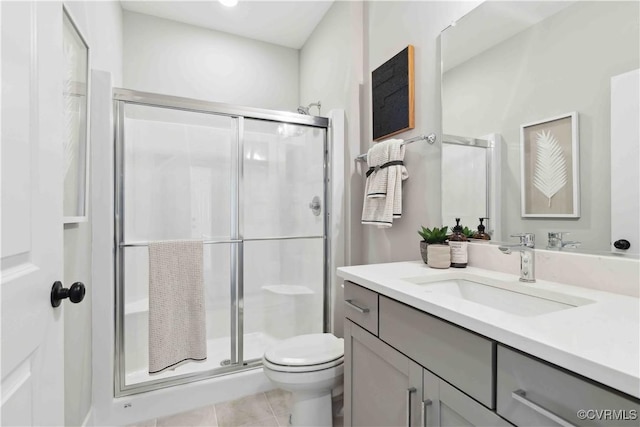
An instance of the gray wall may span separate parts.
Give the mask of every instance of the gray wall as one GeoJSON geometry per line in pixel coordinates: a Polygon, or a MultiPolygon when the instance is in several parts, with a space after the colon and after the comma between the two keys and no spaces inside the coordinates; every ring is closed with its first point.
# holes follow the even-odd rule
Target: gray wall
{"type": "MultiPolygon", "coordinates": [[[[438,39],[440,32],[452,22],[473,8],[478,2],[403,2],[365,2],[365,50],[362,112],[361,147],[363,153],[372,145],[371,128],[370,73],[409,44],[415,46],[415,129],[397,136],[403,138],[434,132],[439,136],[441,132],[440,107],[440,71],[438,51],[438,39]]],[[[417,231],[421,225],[428,227],[441,226],[440,143],[430,145],[425,142],[417,142],[406,147],[405,163],[410,175],[403,188],[403,217],[395,221],[391,229],[378,229],[372,226],[363,226],[362,261],[366,263],[386,262],[419,259],[419,238],[417,231]]],[[[362,207],[362,193],[359,201],[362,207]]]]}
{"type": "MultiPolygon", "coordinates": [[[[325,15],[300,51],[300,103],[304,105],[322,100],[322,114],[326,115],[331,109],[344,109],[346,117],[346,139],[343,152],[333,153],[337,156],[344,156],[345,162],[344,191],[345,195],[345,224],[341,228],[346,235],[344,252],[346,265],[362,263],[361,238],[361,227],[359,223],[361,204],[353,202],[359,200],[363,190],[363,182],[352,159],[360,153],[360,96],[362,77],[363,33],[363,5],[359,2],[335,2],[325,15]]],[[[334,332],[342,337],[343,321],[342,303],[343,297],[342,289],[338,287],[333,291],[334,311],[334,332]]]]}
{"type": "Polygon", "coordinates": [[[446,133],[463,136],[478,137],[494,132],[501,133],[506,143],[503,154],[502,207],[503,236],[521,232],[535,232],[540,246],[545,246],[547,231],[570,231],[569,240],[581,241],[584,250],[608,250],[610,241],[610,77],[639,67],[640,39],[639,24],[640,4],[636,2],[579,2],[450,70],[445,74],[443,87],[444,127],[446,133]],[[521,219],[520,214],[520,125],[567,113],[577,110],[579,118],[581,218],[556,220],[544,219],[521,219]]]}
{"type": "Polygon", "coordinates": [[[144,91],[268,109],[295,111],[299,100],[298,66],[299,56],[298,50],[181,23],[165,19],[128,11],[124,11],[123,83],[126,88],[144,91]]]}
{"type": "MultiPolygon", "coordinates": [[[[92,376],[91,372],[92,356],[91,348],[92,328],[91,296],[92,292],[91,273],[91,210],[89,209],[89,222],[64,226],[64,286],[69,287],[74,281],[82,281],[88,290],[84,300],[81,304],[72,304],[65,300],[62,306],[64,311],[65,395],[65,426],[78,426],[82,425],[90,410],[92,402],[92,376]]],[[[115,83],[122,84],[122,11],[118,1],[104,2],[64,2],[90,47],[91,68],[112,72],[115,83]]]]}

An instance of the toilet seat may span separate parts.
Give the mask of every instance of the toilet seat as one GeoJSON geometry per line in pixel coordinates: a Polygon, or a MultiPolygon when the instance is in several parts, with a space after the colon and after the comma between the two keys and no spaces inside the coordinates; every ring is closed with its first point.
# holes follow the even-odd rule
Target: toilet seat
{"type": "Polygon", "coordinates": [[[335,367],[342,364],[344,360],[344,346],[343,339],[338,338],[331,334],[326,333],[324,334],[309,334],[297,336],[287,339],[277,344],[265,352],[263,359],[263,363],[266,368],[281,372],[310,372],[323,370],[335,367]]]}
{"type": "Polygon", "coordinates": [[[344,356],[339,358],[325,363],[312,365],[302,365],[296,366],[284,365],[276,364],[271,362],[265,358],[263,358],[263,366],[274,371],[296,373],[312,372],[324,370],[332,368],[343,365],[344,361],[344,356]]]}

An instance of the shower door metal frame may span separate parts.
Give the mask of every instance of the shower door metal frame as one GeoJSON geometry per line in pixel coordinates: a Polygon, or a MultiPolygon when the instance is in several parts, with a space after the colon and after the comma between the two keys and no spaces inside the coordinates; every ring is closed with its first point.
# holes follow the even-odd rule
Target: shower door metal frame
{"type": "Polygon", "coordinates": [[[211,378],[261,367],[261,359],[245,361],[243,347],[244,336],[243,329],[244,292],[243,281],[243,255],[245,241],[323,238],[323,330],[328,333],[331,327],[330,240],[329,212],[331,207],[329,179],[330,174],[329,119],[292,113],[197,100],[179,97],[142,92],[119,88],[113,88],[115,165],[114,184],[115,202],[114,206],[115,294],[115,318],[114,397],[121,397],[211,378]],[[230,244],[233,251],[231,258],[231,294],[232,298],[230,335],[231,343],[231,365],[210,370],[178,375],[131,385],[125,385],[124,346],[124,247],[146,246],[148,242],[124,242],[124,108],[126,104],[140,105],[232,117],[236,122],[236,164],[232,166],[232,175],[235,171],[235,191],[231,191],[231,238],[227,240],[204,241],[208,244],[230,244]],[[324,129],[323,166],[324,216],[322,236],[287,236],[244,239],[243,220],[244,173],[243,169],[244,129],[245,118],[281,123],[302,125],[324,129]]]}

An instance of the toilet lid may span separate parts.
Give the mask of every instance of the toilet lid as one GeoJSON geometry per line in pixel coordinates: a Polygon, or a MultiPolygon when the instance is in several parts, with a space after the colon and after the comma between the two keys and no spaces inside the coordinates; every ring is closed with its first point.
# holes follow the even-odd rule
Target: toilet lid
{"type": "Polygon", "coordinates": [[[328,333],[321,334],[311,334],[296,336],[285,340],[275,345],[265,352],[264,358],[268,361],[274,364],[288,366],[305,366],[325,364],[332,361],[336,361],[344,356],[344,340],[328,333]]]}

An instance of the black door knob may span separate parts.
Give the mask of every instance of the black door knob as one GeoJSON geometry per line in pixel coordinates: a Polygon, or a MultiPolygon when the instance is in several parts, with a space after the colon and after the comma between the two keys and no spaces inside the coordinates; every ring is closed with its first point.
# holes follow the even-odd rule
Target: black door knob
{"type": "Polygon", "coordinates": [[[73,283],[69,289],[63,287],[62,283],[60,281],[56,281],[53,285],[51,290],[50,299],[52,307],[57,307],[61,305],[62,300],[68,297],[72,303],[77,303],[81,302],[84,298],[86,292],[85,285],[81,282],[77,282],[73,283]]]}
{"type": "Polygon", "coordinates": [[[617,249],[621,250],[625,250],[629,249],[631,245],[629,241],[625,239],[621,239],[614,242],[614,247],[617,249]]]}

